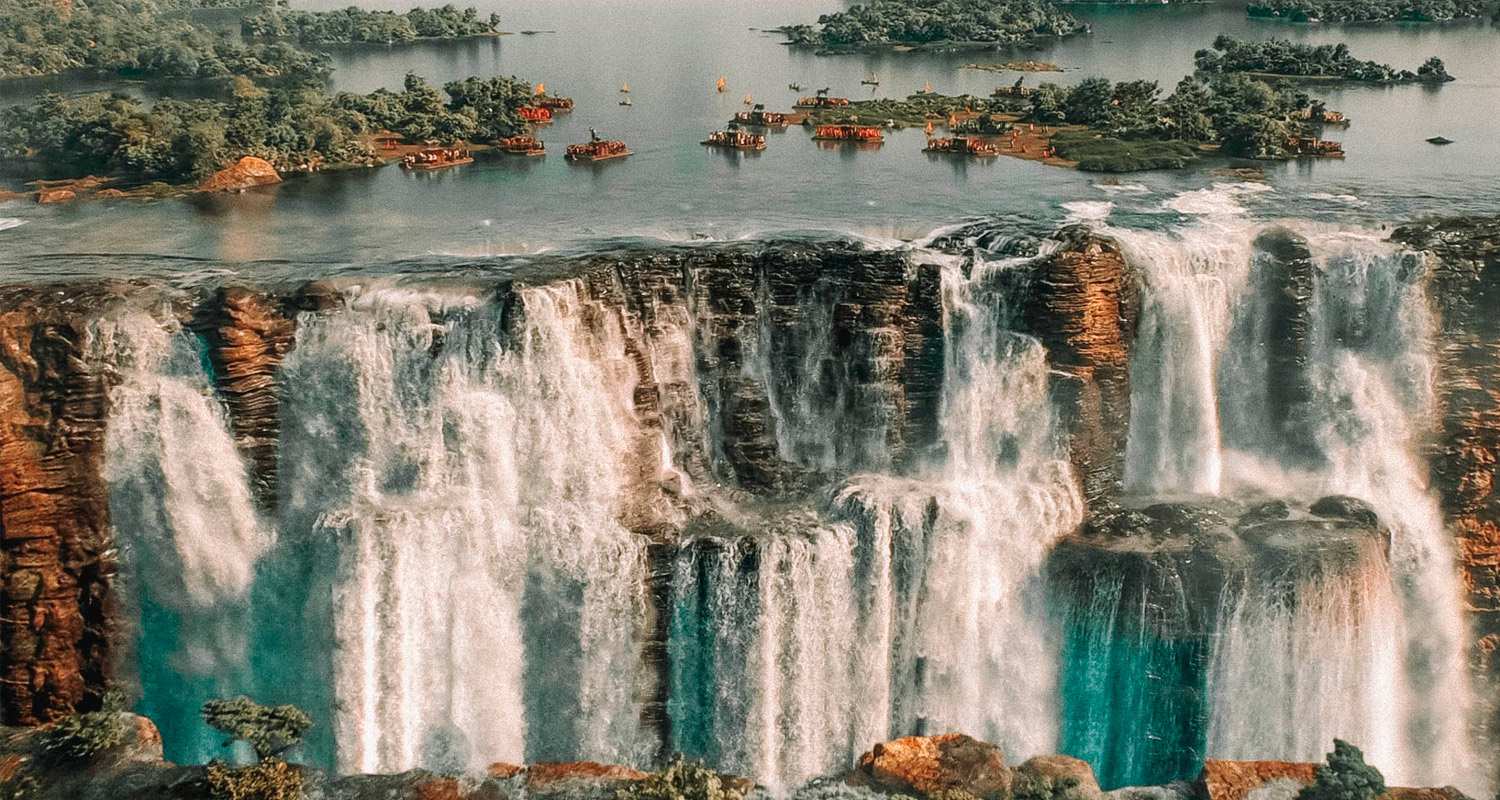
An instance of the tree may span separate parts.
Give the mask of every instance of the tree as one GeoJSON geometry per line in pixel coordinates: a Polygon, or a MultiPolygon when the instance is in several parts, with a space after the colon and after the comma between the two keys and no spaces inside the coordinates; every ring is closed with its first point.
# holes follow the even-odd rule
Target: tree
{"type": "Polygon", "coordinates": [[[1066,118],[1065,106],[1068,96],[1067,90],[1055,83],[1043,83],[1031,93],[1032,113],[1037,121],[1047,123],[1054,123],[1063,122],[1066,118]]]}
{"type": "Polygon", "coordinates": [[[304,712],[292,705],[265,706],[243,696],[230,699],[212,699],[203,704],[202,715],[206,723],[229,737],[226,746],[238,740],[250,745],[258,761],[279,760],[286,751],[298,745],[313,722],[304,712]]]}
{"type": "Polygon", "coordinates": [[[1110,130],[1122,133],[1144,133],[1158,129],[1160,116],[1157,104],[1161,89],[1156,81],[1137,80],[1117,83],[1114,87],[1110,106],[1107,110],[1107,125],[1110,130]]]}
{"type": "Polygon", "coordinates": [[[84,759],[94,756],[124,742],[126,730],[120,715],[125,709],[124,696],[118,692],[110,692],[103,696],[100,710],[66,717],[39,735],[36,743],[44,756],[65,759],[84,759]]]}
{"type": "Polygon", "coordinates": [[[1107,79],[1095,77],[1082,80],[1069,91],[1064,106],[1065,115],[1068,122],[1093,127],[1102,127],[1107,124],[1113,98],[1113,87],[1107,79]]]}
{"type": "Polygon", "coordinates": [[[1176,138],[1188,141],[1204,142],[1215,140],[1215,130],[1207,113],[1210,96],[1202,83],[1187,76],[1179,82],[1171,96],[1164,102],[1164,111],[1170,122],[1170,132],[1176,138]]]}
{"type": "Polygon", "coordinates": [[[1298,793],[1297,800],[1371,800],[1386,793],[1386,786],[1382,775],[1377,769],[1366,764],[1360,749],[1342,740],[1334,739],[1334,751],[1327,754],[1327,764],[1317,766],[1315,782],[1298,793]]]}

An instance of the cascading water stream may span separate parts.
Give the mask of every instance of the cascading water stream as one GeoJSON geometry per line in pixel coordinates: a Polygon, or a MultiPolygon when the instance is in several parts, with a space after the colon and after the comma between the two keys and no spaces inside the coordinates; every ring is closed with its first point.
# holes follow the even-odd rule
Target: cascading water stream
{"type": "Polygon", "coordinates": [[[273,534],[256,515],[247,472],[205,371],[202,340],[183,329],[164,307],[159,317],[142,311],[123,311],[98,322],[91,334],[98,358],[112,367],[119,380],[109,393],[106,475],[110,488],[110,509],[122,556],[122,595],[140,622],[135,647],[142,698],[137,709],[180,735],[169,741],[168,758],[199,762],[220,755],[219,737],[199,721],[199,710],[204,700],[248,691],[254,686],[248,666],[249,592],[258,558],[273,544],[273,534]]]}

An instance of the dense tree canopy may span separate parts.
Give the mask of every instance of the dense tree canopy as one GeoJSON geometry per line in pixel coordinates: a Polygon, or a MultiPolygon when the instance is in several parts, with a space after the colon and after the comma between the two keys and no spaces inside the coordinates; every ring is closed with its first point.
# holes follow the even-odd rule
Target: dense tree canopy
{"type": "Polygon", "coordinates": [[[0,111],[0,153],[11,157],[30,156],[40,161],[49,176],[111,175],[133,181],[194,182],[247,154],[264,158],[281,171],[307,171],[326,166],[373,163],[368,134],[387,129],[411,141],[490,141],[521,131],[523,123],[515,111],[529,98],[528,84],[508,78],[469,79],[447,85],[448,98],[417,76],[408,75],[402,92],[382,90],[366,95],[343,93],[330,99],[314,88],[262,90],[242,81],[231,100],[159,100],[147,110],[139,101],[122,95],[94,94],[75,99],[48,92],[33,103],[0,111]]]}
{"type": "Polygon", "coordinates": [[[1082,29],[1076,19],[1047,0],[871,0],[844,11],[820,16],[817,27],[802,25],[782,29],[793,42],[838,48],[882,44],[916,44],[940,42],[974,42],[997,43],[1024,41],[1039,37],[1068,35],[1082,29]]]}
{"type": "Polygon", "coordinates": [[[1256,0],[1248,8],[1250,16],[1276,17],[1299,21],[1336,22],[1411,21],[1450,21],[1455,19],[1482,18],[1486,12],[1486,0],[1256,0]]]}
{"type": "Polygon", "coordinates": [[[1308,77],[1335,77],[1351,81],[1376,83],[1439,82],[1451,80],[1441,60],[1435,57],[1431,58],[1415,72],[1395,69],[1389,65],[1354,58],[1345,43],[1312,46],[1273,38],[1265,41],[1246,41],[1222,35],[1213,42],[1213,49],[1199,50],[1194,57],[1197,70],[1210,74],[1245,72],[1308,77]]]}
{"type": "Polygon", "coordinates": [[[1185,77],[1164,100],[1157,82],[1133,81],[1112,84],[1103,78],[1087,78],[1070,88],[1048,83],[1038,87],[1031,95],[1031,116],[1039,122],[1085,125],[1097,132],[1127,140],[1169,140],[1220,145],[1225,154],[1256,158],[1281,157],[1287,138],[1294,133],[1287,119],[1292,111],[1310,105],[1307,96],[1240,75],[1224,75],[1209,81],[1185,77]]]}
{"type": "Polygon", "coordinates": [[[368,11],[352,6],[342,10],[323,12],[294,11],[276,7],[242,20],[242,33],[251,37],[290,39],[306,44],[361,43],[393,44],[421,39],[455,38],[495,33],[498,29],[499,17],[493,13],[483,20],[472,7],[461,10],[450,4],[435,9],[415,8],[404,14],[382,11],[368,11]]]}
{"type": "Polygon", "coordinates": [[[191,80],[225,80],[233,76],[245,76],[260,84],[293,87],[322,84],[330,72],[328,57],[278,43],[246,45],[182,19],[161,13],[161,7],[143,0],[98,0],[57,3],[44,0],[8,0],[0,4],[0,77],[54,75],[76,69],[91,69],[133,77],[191,80]]]}

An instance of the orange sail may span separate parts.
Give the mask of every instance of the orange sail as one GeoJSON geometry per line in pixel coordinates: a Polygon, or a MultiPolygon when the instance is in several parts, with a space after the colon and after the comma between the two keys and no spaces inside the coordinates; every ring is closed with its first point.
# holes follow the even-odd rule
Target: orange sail
{"type": "Polygon", "coordinates": [[[628,93],[630,90],[627,82],[622,85],[620,92],[624,93],[628,93]]]}
{"type": "Polygon", "coordinates": [[[545,83],[538,83],[535,89],[534,94],[540,96],[546,94],[545,83]]]}
{"type": "Polygon", "coordinates": [[[925,133],[929,134],[933,133],[934,129],[934,123],[932,120],[928,120],[925,127],[925,133]]]}
{"type": "Polygon", "coordinates": [[[718,80],[717,85],[717,89],[719,92],[723,92],[727,86],[725,78],[721,76],[718,80]]]}
{"type": "Polygon", "coordinates": [[[932,91],[931,87],[930,82],[925,82],[923,92],[925,93],[929,93],[932,91]]]}
{"type": "Polygon", "coordinates": [[[750,93],[747,93],[744,100],[744,105],[753,105],[753,101],[750,93]]]}

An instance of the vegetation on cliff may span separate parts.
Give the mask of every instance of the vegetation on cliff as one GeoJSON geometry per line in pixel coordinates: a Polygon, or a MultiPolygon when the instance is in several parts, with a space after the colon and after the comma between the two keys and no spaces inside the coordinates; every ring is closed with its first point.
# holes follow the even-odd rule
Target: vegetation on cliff
{"type": "Polygon", "coordinates": [[[1342,740],[1334,739],[1334,751],[1327,754],[1327,764],[1317,766],[1315,782],[1301,791],[1296,800],[1372,800],[1385,794],[1387,789],[1383,776],[1377,769],[1365,763],[1362,751],[1357,747],[1342,740]]]}
{"type": "Polygon", "coordinates": [[[886,45],[929,45],[943,43],[977,43],[994,44],[1024,42],[1043,37],[1065,36],[1083,29],[1074,17],[1046,0],[871,0],[843,11],[821,16],[816,26],[794,25],[782,29],[791,43],[821,46],[834,50],[886,45]]]}
{"type": "Polygon", "coordinates": [[[614,800],[743,800],[745,792],[700,762],[688,762],[680,755],[676,755],[664,769],[652,773],[643,780],[630,782],[627,786],[616,791],[614,800]]]}
{"type": "Polygon", "coordinates": [[[1434,57],[1428,59],[1416,72],[1395,69],[1389,65],[1357,59],[1351,55],[1347,44],[1306,45],[1278,39],[1257,42],[1237,39],[1221,34],[1213,43],[1213,48],[1199,50],[1195,55],[1195,67],[1204,74],[1254,73],[1293,77],[1334,78],[1346,81],[1374,83],[1439,83],[1453,80],[1441,59],[1434,57]]]}
{"type": "Polygon", "coordinates": [[[330,72],[328,57],[279,43],[245,44],[179,17],[163,13],[160,7],[145,0],[97,0],[91,3],[55,3],[42,0],[11,0],[0,4],[0,78],[53,75],[75,70],[94,70],[133,78],[226,81],[239,75],[264,86],[295,87],[323,84],[330,72]]]}
{"type": "Polygon", "coordinates": [[[43,755],[53,758],[66,759],[88,759],[118,745],[126,738],[121,714],[125,709],[124,697],[118,692],[105,693],[100,710],[65,717],[38,737],[37,744],[43,755]]]}
{"type": "Polygon", "coordinates": [[[280,172],[306,172],[325,167],[375,163],[365,135],[387,129],[411,141],[489,141],[515,134],[524,124],[515,111],[529,98],[529,84],[509,78],[469,79],[446,85],[448,98],[417,76],[408,75],[402,92],[382,90],[366,95],[343,93],[331,98],[314,89],[264,91],[244,83],[229,101],[163,99],[148,108],[133,98],[99,93],[72,99],[51,92],[32,103],[0,111],[0,156],[37,159],[49,177],[112,176],[131,181],[181,183],[199,180],[241,157],[251,155],[267,160],[280,172]]]}
{"type": "Polygon", "coordinates": [[[1395,21],[1438,22],[1458,19],[1481,18],[1486,14],[1486,0],[1258,0],[1248,7],[1248,13],[1254,17],[1273,17],[1305,22],[1362,22],[1395,21]]]}
{"type": "Polygon", "coordinates": [[[402,14],[386,11],[368,11],[352,6],[341,10],[318,12],[273,8],[242,19],[242,33],[250,37],[294,40],[306,44],[378,43],[391,44],[426,39],[449,39],[498,33],[499,17],[495,13],[481,19],[473,7],[461,9],[449,4],[434,9],[416,8],[402,14]]]}

